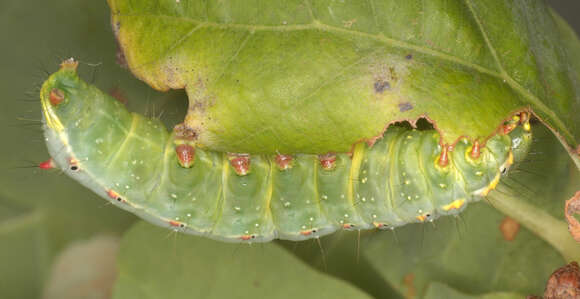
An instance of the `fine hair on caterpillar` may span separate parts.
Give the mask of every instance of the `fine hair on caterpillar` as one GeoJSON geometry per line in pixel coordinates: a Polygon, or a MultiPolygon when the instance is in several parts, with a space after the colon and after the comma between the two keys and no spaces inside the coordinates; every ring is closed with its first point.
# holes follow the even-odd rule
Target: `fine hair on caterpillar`
{"type": "Polygon", "coordinates": [[[179,125],[170,133],[160,121],[128,112],[123,104],[80,80],[76,73],[77,63],[68,59],[43,85],[41,95],[45,137],[54,164],[74,179],[121,208],[128,210],[153,223],[179,231],[231,242],[265,242],[273,239],[302,240],[316,238],[341,230],[391,229],[410,223],[431,222],[441,216],[458,214],[471,202],[481,199],[494,189],[513,163],[520,161],[526,156],[531,142],[530,113],[522,110],[499,126],[498,131],[485,140],[458,139],[454,144],[441,144],[440,134],[430,127],[420,130],[402,126],[391,126],[371,144],[363,142],[355,144],[351,153],[329,153],[309,154],[293,153],[261,154],[216,152],[197,144],[197,131],[184,125],[179,125]]]}

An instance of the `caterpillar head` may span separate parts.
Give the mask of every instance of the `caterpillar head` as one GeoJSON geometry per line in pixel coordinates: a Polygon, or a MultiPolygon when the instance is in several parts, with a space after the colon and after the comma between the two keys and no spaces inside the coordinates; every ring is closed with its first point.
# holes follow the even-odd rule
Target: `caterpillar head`
{"type": "Polygon", "coordinates": [[[59,71],[51,75],[42,86],[40,98],[42,106],[42,111],[44,118],[45,125],[49,128],[58,131],[65,130],[61,120],[63,116],[70,108],[71,99],[75,97],[73,93],[78,89],[78,85],[83,84],[76,75],[76,71],[78,63],[71,58],[61,63],[61,67],[59,71]]]}

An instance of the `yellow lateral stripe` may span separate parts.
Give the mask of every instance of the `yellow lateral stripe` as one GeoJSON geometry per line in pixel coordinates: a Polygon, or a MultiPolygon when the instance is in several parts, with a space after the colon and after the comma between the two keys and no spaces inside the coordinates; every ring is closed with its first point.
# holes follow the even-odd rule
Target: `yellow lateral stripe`
{"type": "Polygon", "coordinates": [[[446,211],[448,211],[454,209],[460,209],[465,203],[465,199],[458,199],[448,204],[443,206],[442,209],[446,211]]]}
{"type": "Polygon", "coordinates": [[[362,162],[362,158],[364,149],[364,143],[358,143],[355,147],[353,151],[351,166],[349,173],[347,184],[348,188],[348,199],[353,207],[355,206],[354,199],[354,186],[355,178],[358,182],[358,174],[360,171],[360,167],[362,162]]]}

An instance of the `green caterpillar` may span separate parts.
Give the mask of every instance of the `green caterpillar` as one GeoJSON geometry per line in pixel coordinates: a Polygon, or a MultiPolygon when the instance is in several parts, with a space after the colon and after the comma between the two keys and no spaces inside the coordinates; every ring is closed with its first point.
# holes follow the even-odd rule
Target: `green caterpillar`
{"type": "Polygon", "coordinates": [[[181,124],[171,133],[158,121],[128,112],[122,104],[79,79],[76,73],[77,62],[69,60],[42,85],[41,96],[45,136],[52,161],[68,175],[121,208],[128,210],[153,223],[189,233],[226,241],[264,242],[275,239],[303,240],[328,234],[340,229],[387,229],[413,222],[431,221],[442,215],[456,215],[470,202],[479,200],[495,187],[501,176],[514,161],[521,160],[526,154],[531,141],[531,135],[527,111],[518,114],[483,144],[463,138],[451,147],[441,147],[439,133],[434,130],[418,131],[392,125],[374,144],[357,143],[351,153],[333,154],[256,155],[223,153],[209,150],[196,143],[195,132],[181,124]]]}

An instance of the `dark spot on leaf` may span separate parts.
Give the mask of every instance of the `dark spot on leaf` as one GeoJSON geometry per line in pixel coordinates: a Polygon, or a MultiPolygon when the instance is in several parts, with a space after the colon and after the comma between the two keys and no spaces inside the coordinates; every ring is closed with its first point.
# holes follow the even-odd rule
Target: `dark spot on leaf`
{"type": "Polygon", "coordinates": [[[390,83],[387,81],[379,80],[374,83],[374,89],[376,93],[382,93],[386,90],[390,89],[390,83]]]}
{"type": "Polygon", "coordinates": [[[405,103],[401,103],[398,105],[400,112],[403,112],[408,111],[412,109],[413,109],[412,103],[411,105],[409,102],[403,102],[405,103]]]}
{"type": "Polygon", "coordinates": [[[408,60],[411,60],[413,57],[413,55],[411,54],[409,54],[404,57],[408,60]]]}

